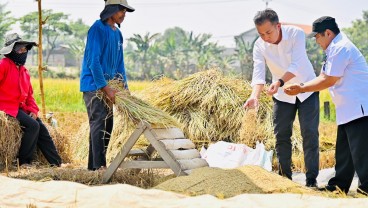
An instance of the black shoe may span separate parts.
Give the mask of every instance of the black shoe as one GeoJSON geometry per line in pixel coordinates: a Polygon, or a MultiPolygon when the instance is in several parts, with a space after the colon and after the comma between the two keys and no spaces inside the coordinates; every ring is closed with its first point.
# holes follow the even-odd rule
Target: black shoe
{"type": "Polygon", "coordinates": [[[368,196],[368,191],[363,191],[362,189],[358,188],[357,191],[357,193],[367,196],[368,196]]]}
{"type": "Polygon", "coordinates": [[[322,191],[326,191],[333,192],[337,190],[337,187],[333,185],[327,185],[324,187],[322,187],[317,190],[322,191]]]}
{"type": "Polygon", "coordinates": [[[306,187],[317,188],[318,188],[316,179],[307,179],[306,182],[306,187]]]}

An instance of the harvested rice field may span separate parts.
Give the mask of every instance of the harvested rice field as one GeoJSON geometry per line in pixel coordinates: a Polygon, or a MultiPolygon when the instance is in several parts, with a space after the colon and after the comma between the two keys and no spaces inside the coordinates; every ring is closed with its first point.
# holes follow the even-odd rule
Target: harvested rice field
{"type": "MultiPolygon", "coordinates": [[[[311,189],[277,175],[277,160],[273,157],[273,172],[269,172],[257,166],[245,166],[234,169],[211,168],[207,167],[195,169],[187,176],[176,176],[171,169],[154,169],[132,170],[120,169],[114,174],[108,185],[102,184],[103,171],[87,171],[89,127],[86,112],[54,111],[54,117],[57,121],[57,128],[47,125],[65,165],[61,167],[49,167],[42,155],[38,151],[35,162],[29,167],[18,167],[16,161],[17,150],[20,144],[21,130],[16,120],[10,119],[0,112],[0,149],[0,207],[122,207],[196,207],[345,207],[354,205],[354,207],[368,207],[368,200],[363,196],[352,192],[347,195],[340,193],[327,193],[311,189]]],[[[244,110],[241,106],[251,92],[250,84],[233,77],[226,77],[218,70],[210,70],[197,73],[181,80],[159,79],[148,84],[144,83],[145,89],[138,87],[136,91],[118,93],[115,105],[112,109],[114,113],[114,127],[107,152],[107,160],[111,163],[142,119],[153,127],[174,127],[183,131],[185,137],[191,141],[197,149],[219,141],[239,143],[254,147],[257,141],[263,142],[267,150],[273,150],[275,146],[272,125],[272,100],[263,93],[259,110],[244,110]]],[[[336,131],[335,123],[322,122],[320,126],[320,168],[333,168],[336,131]]],[[[299,126],[295,121],[293,137],[293,170],[297,172],[305,172],[299,126]]],[[[133,148],[146,148],[149,143],[142,135],[135,144],[133,148]]],[[[113,107],[100,93],[96,98],[105,100],[107,106],[113,107]]],[[[121,90],[120,86],[112,82],[109,85],[121,90]]],[[[126,160],[132,161],[134,157],[126,160]]]]}

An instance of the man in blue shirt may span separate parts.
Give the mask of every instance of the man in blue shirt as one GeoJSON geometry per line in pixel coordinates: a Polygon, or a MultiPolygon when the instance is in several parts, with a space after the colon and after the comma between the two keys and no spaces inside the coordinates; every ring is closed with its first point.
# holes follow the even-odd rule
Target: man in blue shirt
{"type": "Polygon", "coordinates": [[[314,21],[313,26],[313,32],[310,36],[315,37],[316,41],[326,53],[326,59],[323,65],[320,75],[316,78],[305,83],[300,83],[289,85],[284,88],[285,93],[291,95],[295,95],[299,93],[318,91],[328,88],[336,108],[337,135],[335,155],[336,163],[335,167],[336,173],[334,177],[330,179],[327,185],[323,190],[334,191],[339,189],[348,193],[354,176],[355,170],[361,183],[358,188],[358,193],[368,195],[368,118],[367,114],[368,110],[368,66],[364,57],[357,47],[341,32],[333,17],[325,16],[314,21]]]}
{"type": "Polygon", "coordinates": [[[126,12],[132,12],[136,9],[128,5],[126,0],[107,0],[104,9],[100,15],[101,19],[96,21],[91,27],[88,32],[87,41],[84,56],[80,81],[80,91],[83,92],[83,98],[86,106],[89,119],[90,128],[89,143],[89,147],[88,170],[106,169],[106,152],[113,126],[113,122],[112,105],[106,106],[103,101],[95,96],[98,90],[102,91],[111,104],[115,102],[115,97],[116,91],[111,88],[107,85],[109,80],[116,78],[120,78],[124,87],[128,89],[125,69],[124,65],[123,46],[123,38],[119,28],[125,17],[126,12]]]}

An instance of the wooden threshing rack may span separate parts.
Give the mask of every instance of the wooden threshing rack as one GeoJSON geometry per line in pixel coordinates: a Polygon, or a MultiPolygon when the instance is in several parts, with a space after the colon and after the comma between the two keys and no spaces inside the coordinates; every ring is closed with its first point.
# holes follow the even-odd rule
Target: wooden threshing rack
{"type": "Polygon", "coordinates": [[[194,144],[191,140],[185,138],[183,132],[178,128],[152,128],[147,122],[142,121],[131,135],[120,151],[109,166],[103,176],[103,183],[109,182],[112,176],[118,168],[144,169],[169,168],[178,176],[184,175],[188,175],[193,169],[201,167],[208,166],[208,164],[205,160],[200,158],[200,155],[194,144]],[[150,144],[145,149],[132,149],[138,139],[143,134],[150,144]],[[136,155],[140,159],[125,160],[127,157],[131,157],[136,155]],[[155,150],[160,157],[153,158],[155,150]]]}

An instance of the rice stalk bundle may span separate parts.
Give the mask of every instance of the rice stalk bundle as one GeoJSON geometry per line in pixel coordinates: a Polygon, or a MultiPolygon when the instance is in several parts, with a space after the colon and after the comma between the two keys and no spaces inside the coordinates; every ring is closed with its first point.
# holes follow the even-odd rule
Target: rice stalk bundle
{"type": "MultiPolygon", "coordinates": [[[[245,112],[242,106],[251,93],[251,89],[250,85],[242,80],[230,77],[226,77],[217,69],[200,72],[192,75],[182,80],[176,81],[169,83],[165,80],[165,84],[161,84],[161,80],[154,82],[156,90],[145,90],[145,97],[149,102],[167,112],[179,120],[186,135],[197,144],[205,143],[222,140],[234,142],[239,140],[239,132],[245,112]]],[[[270,98],[263,95],[260,102],[261,107],[258,113],[262,119],[267,117],[265,116],[270,109],[270,98]]]]}
{"type": "Polygon", "coordinates": [[[73,135],[71,143],[71,150],[73,157],[73,159],[74,163],[81,164],[87,164],[88,159],[89,141],[89,137],[90,131],[89,122],[87,121],[83,123],[82,123],[78,131],[75,135],[73,135]]]}
{"type": "Polygon", "coordinates": [[[15,118],[8,116],[2,111],[0,111],[0,169],[6,165],[6,162],[9,166],[13,160],[15,160],[19,150],[20,144],[21,143],[22,131],[19,123],[15,118]]]}
{"type": "MultiPolygon", "coordinates": [[[[63,163],[71,163],[73,159],[72,149],[69,139],[55,128],[51,126],[46,122],[44,122],[44,124],[48,130],[50,135],[61,158],[63,163]]],[[[41,152],[41,151],[37,150],[37,156],[36,160],[42,164],[47,165],[49,164],[41,152]]]]}
{"type": "MultiPolygon", "coordinates": [[[[179,127],[181,125],[176,120],[167,113],[130,94],[130,92],[124,89],[123,86],[119,80],[109,80],[108,86],[118,91],[115,95],[114,114],[114,127],[111,135],[106,157],[109,163],[117,154],[126,141],[136,128],[138,124],[142,121],[149,123],[152,127],[157,128],[179,127]]],[[[88,158],[89,128],[88,122],[85,122],[80,129],[75,139],[73,154],[78,162],[86,163],[88,158]]],[[[95,99],[101,99],[104,101],[107,108],[112,108],[110,102],[102,91],[98,91],[95,99]]],[[[146,145],[142,137],[137,145],[146,145]]]]}
{"type": "MultiPolygon", "coordinates": [[[[133,132],[137,126],[132,125],[132,123],[125,123],[122,117],[118,114],[114,114],[114,126],[113,130],[111,134],[110,140],[106,154],[107,162],[111,162],[121,149],[121,148],[125,143],[128,138],[133,132]]],[[[73,160],[74,164],[87,165],[88,160],[89,140],[89,135],[90,131],[89,126],[89,121],[85,121],[80,127],[77,133],[73,136],[73,140],[71,144],[71,151],[73,156],[73,160]]],[[[145,140],[141,137],[137,143],[137,145],[146,146],[145,140]]]]}
{"type": "Polygon", "coordinates": [[[255,148],[257,142],[263,142],[267,149],[273,149],[275,146],[275,139],[273,131],[272,120],[272,113],[270,110],[267,114],[265,118],[261,118],[258,114],[256,109],[250,109],[245,112],[243,119],[242,125],[240,131],[239,141],[236,143],[242,143],[250,147],[255,148]]]}
{"type": "MultiPolygon", "coordinates": [[[[121,150],[123,145],[125,144],[129,137],[134,131],[136,129],[136,125],[134,125],[131,123],[127,123],[121,115],[115,112],[114,117],[114,126],[108,147],[106,156],[107,162],[112,162],[112,161],[121,150]]],[[[149,145],[147,140],[142,134],[141,136],[136,143],[134,147],[135,148],[141,148],[146,147],[149,145]]]]}
{"type": "MultiPolygon", "coordinates": [[[[121,149],[129,137],[133,132],[137,126],[141,121],[145,121],[155,128],[159,128],[180,127],[180,124],[171,116],[167,113],[159,109],[152,106],[146,102],[136,97],[131,95],[127,90],[123,89],[120,80],[111,80],[108,84],[110,87],[118,91],[115,95],[115,101],[114,108],[115,106],[114,119],[114,129],[111,136],[106,158],[108,162],[111,162],[121,149]]],[[[142,136],[136,144],[136,146],[143,145],[141,146],[147,145],[146,140],[142,136]]],[[[107,102],[106,98],[102,98],[107,102]]],[[[102,96],[98,95],[100,97],[102,96]]]]}
{"type": "MultiPolygon", "coordinates": [[[[115,102],[114,106],[116,107],[116,113],[122,116],[124,123],[131,123],[135,126],[139,124],[141,121],[145,121],[154,127],[165,127],[163,128],[179,126],[179,123],[172,117],[167,113],[159,109],[152,106],[146,102],[130,94],[130,92],[124,89],[120,81],[118,80],[110,80],[108,84],[111,88],[119,91],[115,95],[115,102]]],[[[104,99],[107,104],[109,102],[106,98],[104,94],[100,91],[97,96],[104,99]]]]}

